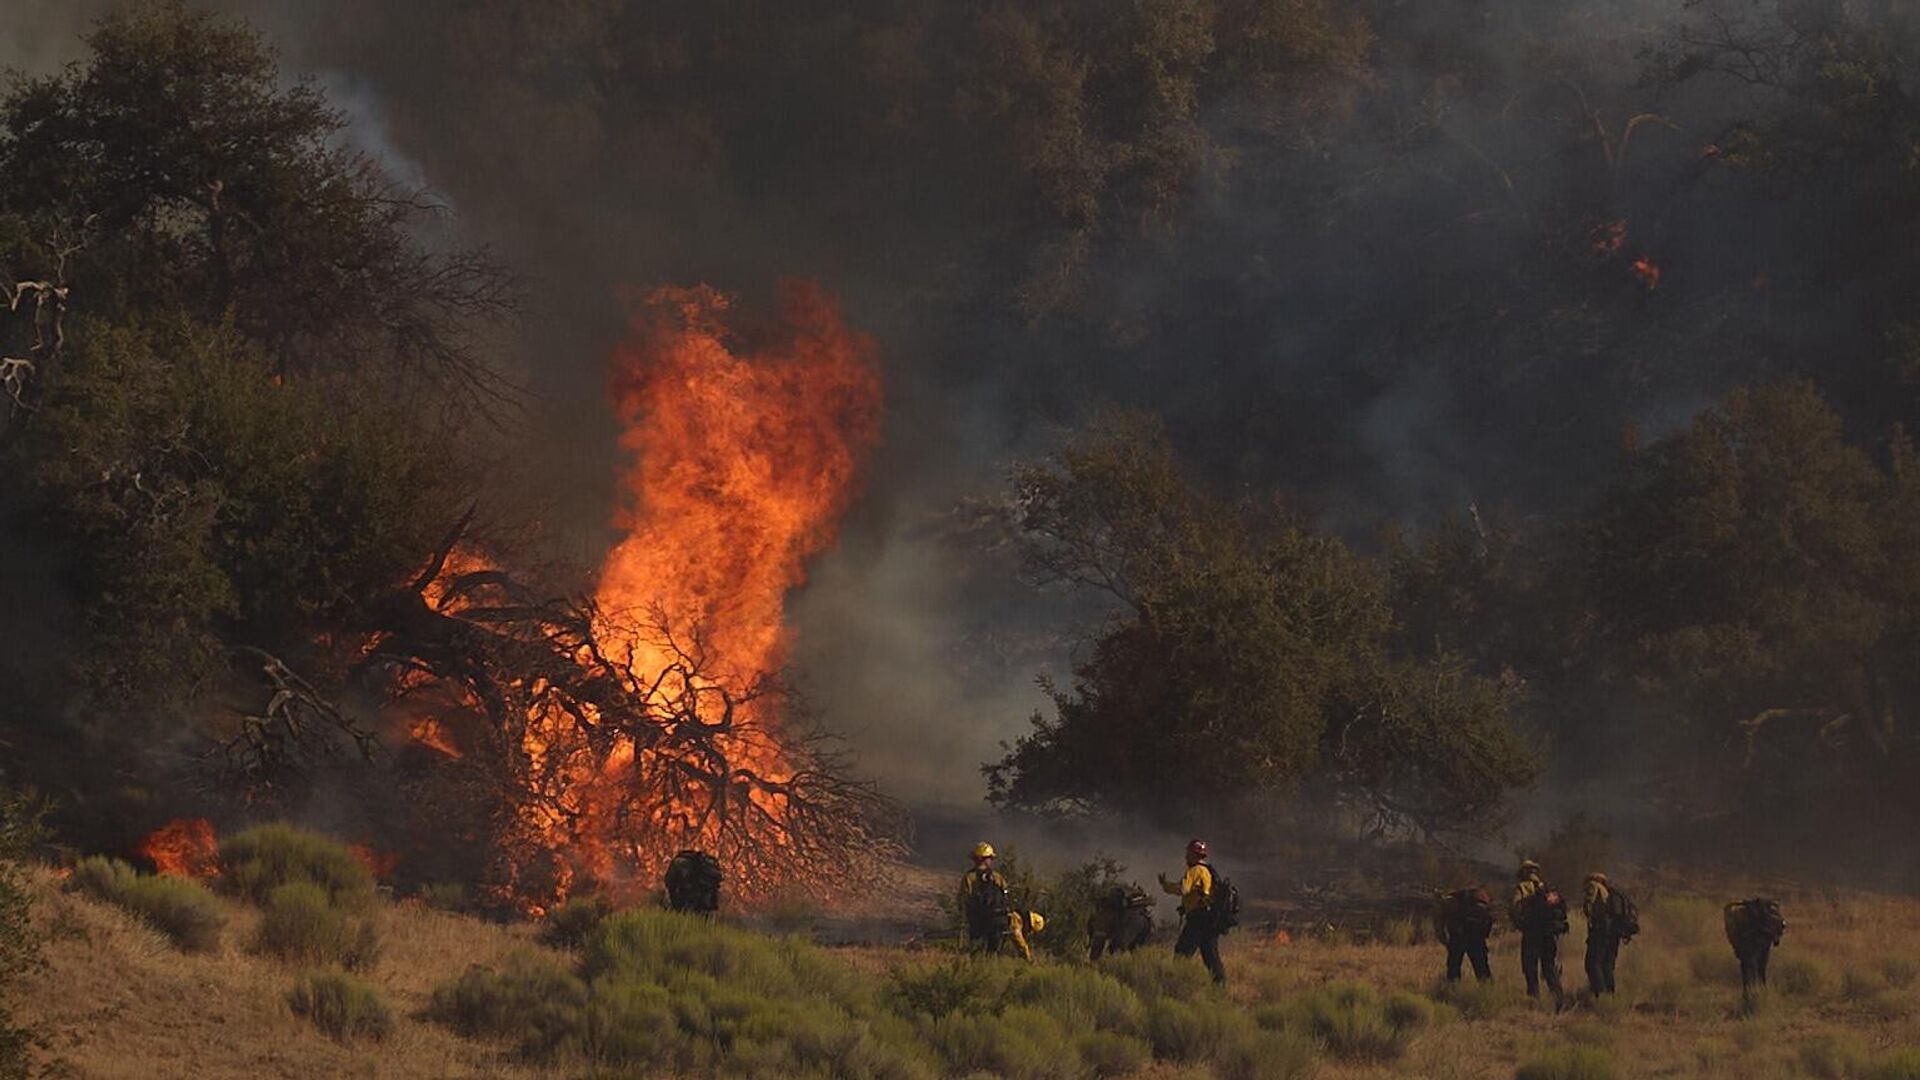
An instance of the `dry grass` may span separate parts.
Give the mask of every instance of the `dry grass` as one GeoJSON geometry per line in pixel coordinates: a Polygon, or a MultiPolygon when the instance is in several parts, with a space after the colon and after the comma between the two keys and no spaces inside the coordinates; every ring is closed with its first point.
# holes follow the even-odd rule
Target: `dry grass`
{"type": "MultiPolygon", "coordinates": [[[[1315,1076],[1328,1080],[1419,1076],[1443,1080],[1509,1080],[1523,1064],[1606,1059],[1619,1077],[1781,1078],[1906,1076],[1896,1050],[1920,1044],[1920,901],[1857,897],[1795,897],[1788,905],[1789,933],[1774,958],[1775,986],[1750,1010],[1714,955],[1725,952],[1714,903],[1667,897],[1643,910],[1644,933],[1621,956],[1619,997],[1596,1006],[1582,998],[1564,1013],[1532,1006],[1518,995],[1517,945],[1509,933],[1494,939],[1495,985],[1449,995],[1436,990],[1443,958],[1437,946],[1303,941],[1282,945],[1245,930],[1227,939],[1232,995],[1254,1018],[1302,1008],[1333,983],[1373,988],[1382,1002],[1409,993],[1434,1001],[1433,1018],[1414,1029],[1394,1058],[1321,1054],[1315,1076]]],[[[570,968],[577,958],[540,948],[531,926],[504,927],[411,904],[376,909],[388,947],[364,977],[394,1008],[395,1028],[386,1042],[342,1044],[293,1013],[285,1002],[300,972],[246,950],[258,926],[258,911],[229,901],[231,918],[220,947],[205,955],[187,955],[119,909],[60,891],[50,873],[36,871],[36,920],[52,936],[48,967],[23,998],[23,1016],[53,1035],[52,1053],[74,1077],[529,1077],[546,1075],[513,1058],[509,1047],[467,1040],[421,1018],[433,991],[475,964],[497,966],[509,953],[530,951],[570,968]]],[[[926,955],[900,948],[834,949],[831,957],[864,976],[879,976],[926,955]]],[[[1578,920],[1561,955],[1569,990],[1582,985],[1578,920]]],[[[1082,1057],[1123,1066],[1138,1059],[1139,1047],[1083,1046],[1082,1057]]],[[[1209,1075],[1161,1064],[1141,1076],[1209,1075]]]]}

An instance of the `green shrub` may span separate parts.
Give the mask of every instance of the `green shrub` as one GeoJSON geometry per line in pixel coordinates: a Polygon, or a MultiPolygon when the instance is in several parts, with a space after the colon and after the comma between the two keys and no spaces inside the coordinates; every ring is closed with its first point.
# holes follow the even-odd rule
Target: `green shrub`
{"type": "Polygon", "coordinates": [[[540,929],[539,937],[543,943],[555,948],[572,949],[580,947],[588,936],[613,911],[610,904],[603,896],[597,895],[571,899],[563,903],[549,914],[540,929]]]}
{"type": "Polygon", "coordinates": [[[1082,1034],[1076,1044],[1081,1059],[1088,1071],[1095,1077],[1109,1077],[1126,1075],[1141,1070],[1152,1057],[1152,1049],[1141,1039],[1108,1031],[1095,1031],[1082,1034]]]}
{"type": "Polygon", "coordinates": [[[335,1039],[344,1041],[355,1038],[385,1039],[392,1031],[394,1020],[392,1011],[378,991],[363,981],[338,971],[305,975],[288,995],[289,1005],[296,1014],[307,1017],[322,1031],[335,1039]]]}
{"type": "Polygon", "coordinates": [[[1738,959],[1726,948],[1700,947],[1692,951],[1688,957],[1689,970],[1696,982],[1726,985],[1738,985],[1741,980],[1738,959]]]}
{"type": "Polygon", "coordinates": [[[256,903],[263,903],[272,891],[288,884],[307,883],[323,889],[331,905],[358,911],[371,906],[376,891],[372,873],[345,845],[328,837],[283,823],[273,823],[248,829],[222,840],[219,851],[222,886],[256,903]]]}
{"type": "Polygon", "coordinates": [[[1770,965],[1770,985],[1786,996],[1803,998],[1817,996],[1826,990],[1829,980],[1826,970],[1810,959],[1798,956],[1788,956],[1770,965]]]}
{"type": "Polygon", "coordinates": [[[354,971],[369,966],[377,960],[380,948],[379,930],[371,917],[357,916],[334,906],[322,885],[298,881],[278,886],[267,894],[255,943],[257,950],[287,961],[309,965],[338,964],[354,971]]]}
{"type": "Polygon", "coordinates": [[[1259,1030],[1249,1016],[1241,1011],[1208,1003],[1191,1004],[1168,997],[1154,1002],[1147,1009],[1146,1028],[1156,1056],[1177,1061],[1194,1062],[1211,1061],[1225,1057],[1238,1046],[1253,1039],[1259,1030]]]}
{"type": "Polygon", "coordinates": [[[144,875],[121,860],[93,857],[79,861],[68,880],[68,888],[128,911],[172,940],[176,946],[187,952],[208,952],[217,949],[228,917],[219,900],[201,884],[189,879],[164,875],[144,875]]]}
{"type": "Polygon", "coordinates": [[[1370,987],[1345,984],[1323,988],[1301,996],[1288,1005],[1298,1027],[1321,1041],[1333,1055],[1344,1059],[1384,1061],[1400,1057],[1414,1033],[1431,1022],[1433,1015],[1431,1005],[1410,994],[1396,994],[1384,999],[1370,987]]]}
{"type": "Polygon", "coordinates": [[[1024,967],[1017,971],[1007,986],[1006,995],[1009,1001],[1041,1008],[1072,1029],[1091,1029],[1137,1034],[1141,1032],[1144,1009],[1138,996],[1119,980],[1100,971],[1080,966],[1049,965],[1024,967]]]}
{"type": "Polygon", "coordinates": [[[1899,956],[1887,956],[1881,962],[1881,974],[1890,986],[1901,989],[1912,987],[1916,981],[1920,981],[1920,962],[1909,957],[1899,956]]]}
{"type": "Polygon", "coordinates": [[[1526,1002],[1522,987],[1515,979],[1497,979],[1492,981],[1464,980],[1457,982],[1439,982],[1429,994],[1432,999],[1456,1010],[1467,1019],[1487,1019],[1503,1011],[1522,1007],[1526,1002]]]}
{"type": "Polygon", "coordinates": [[[1866,1049],[1857,1036],[1822,1035],[1808,1039],[1798,1049],[1798,1061],[1802,1070],[1818,1080],[1844,1080],[1855,1075],[1867,1057],[1866,1049]]]}
{"type": "Polygon", "coordinates": [[[1675,945],[1685,947],[1701,947],[1716,943],[1725,948],[1723,908],[1721,904],[1703,897],[1675,895],[1660,897],[1657,902],[1648,904],[1642,915],[1642,923],[1652,936],[1657,936],[1675,945]]]}
{"type": "Polygon", "coordinates": [[[1004,965],[987,958],[963,957],[936,964],[902,967],[891,974],[893,995],[906,1012],[922,1014],[937,1020],[953,1012],[997,1012],[1010,975],[1004,965]]]}
{"type": "Polygon", "coordinates": [[[1861,1080],[1920,1080],[1920,1049],[1905,1048],[1894,1051],[1864,1066],[1859,1073],[1861,1080]]]}
{"type": "Polygon", "coordinates": [[[932,1040],[954,1076],[978,1071],[1013,1080],[1041,1080],[1072,1077],[1081,1071],[1079,1051],[1052,1018],[1037,1010],[1023,1007],[1010,1009],[998,1016],[952,1013],[934,1024],[932,1040]]]}
{"type": "Polygon", "coordinates": [[[1303,1080],[1315,1072],[1316,1045],[1306,1036],[1291,1032],[1259,1031],[1239,1040],[1223,1050],[1215,1064],[1215,1070],[1222,1080],[1303,1080]]]}
{"type": "MultiPolygon", "coordinates": [[[[526,1057],[547,1059],[568,1051],[583,1052],[588,1046],[587,986],[581,979],[536,955],[510,954],[498,971],[476,966],[434,992],[427,1015],[467,1038],[492,1038],[511,1042],[526,1057]]],[[[608,1018],[644,1021],[644,1014],[638,1003],[621,998],[604,1003],[608,1018]]],[[[659,1026],[640,1022],[631,1029],[635,1035],[643,1035],[659,1026]]],[[[671,1009],[664,1014],[671,1020],[671,1009]]]]}
{"type": "Polygon", "coordinates": [[[1191,1001],[1213,993],[1210,977],[1203,966],[1191,958],[1183,959],[1161,950],[1137,950],[1131,953],[1103,958],[1099,966],[1100,970],[1114,977],[1131,990],[1144,1002],[1150,1004],[1163,998],[1181,1001],[1191,1001]]]}
{"type": "Polygon", "coordinates": [[[1538,1056],[1520,1066],[1515,1073],[1515,1080],[1615,1080],[1617,1073],[1608,1054],[1598,1048],[1586,1046],[1569,1046],[1557,1048],[1538,1056]]]}

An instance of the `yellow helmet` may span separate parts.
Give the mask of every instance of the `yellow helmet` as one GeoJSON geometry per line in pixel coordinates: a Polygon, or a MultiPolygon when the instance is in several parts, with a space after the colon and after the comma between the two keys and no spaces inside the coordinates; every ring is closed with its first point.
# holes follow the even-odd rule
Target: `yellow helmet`
{"type": "Polygon", "coordinates": [[[975,845],[972,851],[972,857],[977,860],[979,859],[994,858],[996,853],[992,845],[984,841],[975,845]]]}
{"type": "Polygon", "coordinates": [[[1522,862],[1519,867],[1519,874],[1523,876],[1540,873],[1541,868],[1539,863],[1531,859],[1527,859],[1522,862]]]}
{"type": "Polygon", "coordinates": [[[1037,911],[1028,913],[1029,932],[1035,934],[1041,933],[1045,929],[1046,921],[1043,915],[1037,911]]]}
{"type": "Polygon", "coordinates": [[[1603,872],[1596,871],[1589,874],[1586,880],[1603,886],[1609,884],[1608,876],[1603,872]]]}

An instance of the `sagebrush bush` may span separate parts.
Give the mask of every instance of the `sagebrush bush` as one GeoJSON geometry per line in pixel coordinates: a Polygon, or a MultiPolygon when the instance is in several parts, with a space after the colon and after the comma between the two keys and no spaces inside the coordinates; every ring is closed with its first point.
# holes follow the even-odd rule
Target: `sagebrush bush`
{"type": "Polygon", "coordinates": [[[597,895],[569,899],[551,912],[541,925],[539,937],[543,944],[562,949],[577,949],[586,938],[612,911],[611,905],[603,896],[597,895]]]}
{"type": "Polygon", "coordinates": [[[1123,1076],[1141,1070],[1152,1058],[1152,1049],[1141,1039],[1108,1031],[1094,1031],[1081,1034],[1076,1044],[1080,1058],[1088,1072],[1095,1077],[1123,1076]]]}
{"type": "Polygon", "coordinates": [[[1842,1080],[1855,1075],[1861,1064],[1868,1056],[1863,1042],[1855,1035],[1838,1036],[1829,1034],[1811,1038],[1799,1045],[1797,1057],[1801,1070],[1817,1080],[1842,1080]]]}
{"type": "Polygon", "coordinates": [[[1609,1055],[1603,1050],[1588,1046],[1568,1046],[1554,1049],[1533,1058],[1520,1066],[1515,1072],[1515,1080],[1615,1080],[1618,1074],[1609,1055]]]}
{"type": "Polygon", "coordinates": [[[1920,1049],[1905,1048],[1896,1050],[1867,1064],[1859,1070],[1860,1080],[1920,1080],[1920,1049]]]}
{"type": "Polygon", "coordinates": [[[587,1050],[589,992],[584,982],[568,971],[538,956],[516,953],[505,960],[499,970],[472,967],[453,982],[434,991],[428,1012],[430,1017],[469,1038],[494,1038],[511,1042],[527,1057],[544,1059],[587,1050]]]}
{"type": "Polygon", "coordinates": [[[1400,1057],[1414,1034],[1433,1020],[1432,1005],[1411,994],[1397,993],[1385,997],[1370,987],[1344,983],[1312,991],[1287,1004],[1299,1028],[1321,1041],[1332,1054],[1343,1059],[1383,1061],[1400,1057]]]}
{"type": "Polygon", "coordinates": [[[336,964],[353,971],[369,967],[377,960],[381,945],[379,930],[372,918],[335,907],[323,886],[298,881],[276,887],[266,895],[255,943],[257,950],[287,961],[309,965],[336,964]]]}
{"type": "Polygon", "coordinates": [[[1452,1007],[1467,1019],[1487,1019],[1503,1011],[1524,1007],[1527,1001],[1522,986],[1514,979],[1498,979],[1485,982],[1465,979],[1457,982],[1440,981],[1428,994],[1433,1000],[1452,1007]]]}
{"type": "Polygon", "coordinates": [[[1103,957],[1097,968],[1116,978],[1148,1004],[1163,998],[1188,1002],[1216,992],[1204,967],[1191,959],[1180,959],[1163,950],[1138,950],[1124,955],[1103,957]]]}
{"type": "Polygon", "coordinates": [[[1239,1046],[1253,1040],[1259,1030],[1249,1015],[1240,1011],[1211,1003],[1190,1003],[1163,997],[1148,1006],[1146,1017],[1147,1034],[1158,1057],[1187,1062],[1205,1062],[1223,1058],[1239,1046]]]}
{"type": "Polygon", "coordinates": [[[1308,1037],[1297,1032],[1257,1031],[1225,1048],[1214,1065],[1214,1072],[1223,1080],[1302,1080],[1313,1075],[1316,1069],[1316,1043],[1308,1037]]]}
{"type": "Polygon", "coordinates": [[[319,1029],[331,1037],[343,1041],[358,1038],[383,1040],[392,1032],[394,1021],[392,1010],[376,989],[361,980],[339,972],[324,972],[304,975],[288,994],[288,1005],[298,1015],[305,1016],[319,1029]]]}
{"type": "Polygon", "coordinates": [[[1738,985],[1741,979],[1739,961],[1725,945],[1719,948],[1705,946],[1694,949],[1688,956],[1689,970],[1696,982],[1724,985],[1738,985]]]}
{"type": "Polygon", "coordinates": [[[360,911],[372,906],[376,888],[373,874],[346,845],[323,835],[280,822],[246,829],[221,841],[218,855],[221,887],[260,904],[277,888],[300,882],[322,888],[333,906],[360,911]]]}
{"type": "Polygon", "coordinates": [[[1723,909],[1721,904],[1706,898],[1682,895],[1662,895],[1657,902],[1647,904],[1642,914],[1643,927],[1650,935],[1677,946],[1699,947],[1715,944],[1725,947],[1723,909]]]}
{"type": "Polygon", "coordinates": [[[891,973],[890,980],[895,1000],[909,1013],[920,1013],[937,1020],[951,1013],[997,1011],[1012,973],[1004,965],[985,958],[960,957],[942,963],[904,966],[891,973]]]}
{"type": "Polygon", "coordinates": [[[1784,995],[1802,998],[1813,997],[1825,992],[1830,982],[1828,974],[1824,968],[1805,956],[1788,956],[1770,964],[1769,980],[1771,986],[1784,995]]]}
{"type": "Polygon", "coordinates": [[[79,861],[68,878],[68,888],[124,909],[169,938],[178,947],[187,952],[209,952],[218,948],[228,916],[219,899],[197,881],[173,876],[142,874],[123,861],[95,856],[79,861]]]}
{"type": "Polygon", "coordinates": [[[1012,1003],[1032,1005],[1047,1012],[1072,1028],[1138,1034],[1141,1030],[1145,1010],[1138,995],[1117,979],[1100,971],[1081,966],[1022,966],[1006,986],[1005,997],[1012,1003]]]}

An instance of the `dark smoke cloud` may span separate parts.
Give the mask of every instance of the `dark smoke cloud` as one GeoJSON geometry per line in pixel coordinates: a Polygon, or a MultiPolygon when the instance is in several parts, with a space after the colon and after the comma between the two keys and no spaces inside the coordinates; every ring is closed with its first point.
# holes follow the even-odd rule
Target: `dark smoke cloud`
{"type": "MultiPolygon", "coordinates": [[[[1220,103],[1217,128],[1242,150],[1237,164],[1201,189],[1175,227],[1099,255],[1079,311],[1031,323],[994,299],[1010,268],[987,257],[963,206],[934,197],[851,211],[843,190],[887,189],[830,130],[839,71],[819,70],[818,84],[719,88],[747,102],[754,145],[708,147],[640,105],[623,113],[569,56],[616,48],[598,14],[621,5],[554,3],[537,12],[462,23],[451,0],[223,0],[277,41],[291,69],[316,76],[350,119],[350,138],[400,177],[443,193],[467,239],[488,243],[526,276],[526,318],[510,357],[535,393],[512,509],[541,492],[539,513],[584,562],[605,542],[615,452],[603,394],[606,358],[626,326],[617,287],[703,280],[764,304],[779,276],[816,277],[844,298],[851,322],[876,336],[885,359],[890,423],[864,499],[794,605],[802,677],[832,726],[859,739],[870,766],[909,802],[951,808],[979,804],[978,766],[1042,704],[1033,675],[1064,668],[1062,603],[1024,591],[1001,553],[979,553],[944,524],[957,500],[995,488],[1012,458],[1040,452],[1089,409],[1112,403],[1157,408],[1202,476],[1225,492],[1281,486],[1343,533],[1362,538],[1386,520],[1425,521],[1474,501],[1546,510],[1579,495],[1612,463],[1623,424],[1665,429],[1757,369],[1717,336],[1754,315],[1752,298],[1738,291],[1767,246],[1736,199],[1703,200],[1694,147],[1727,108],[1720,100],[1660,102],[1638,86],[1637,51],[1683,12],[1682,2],[1379,1],[1365,6],[1380,35],[1375,77],[1346,122],[1318,140],[1263,139],[1235,130],[1233,102],[1220,103]],[[1629,221],[1630,243],[1669,262],[1667,283],[1649,294],[1619,260],[1577,258],[1589,227],[1614,217],[1629,221]],[[1612,175],[1578,110],[1582,98],[1615,127],[1639,109],[1665,108],[1678,127],[1651,129],[1612,175]],[[523,59],[533,78],[461,68],[457,56],[523,59]],[[537,24],[551,53],[518,57],[512,37],[537,24]],[[1672,340],[1702,342],[1699,354],[1673,358],[1672,340]]],[[[17,0],[3,57],[40,70],[76,54],[75,29],[102,4],[17,0]]],[[[900,189],[941,193],[940,177],[897,176],[900,189]]]]}

